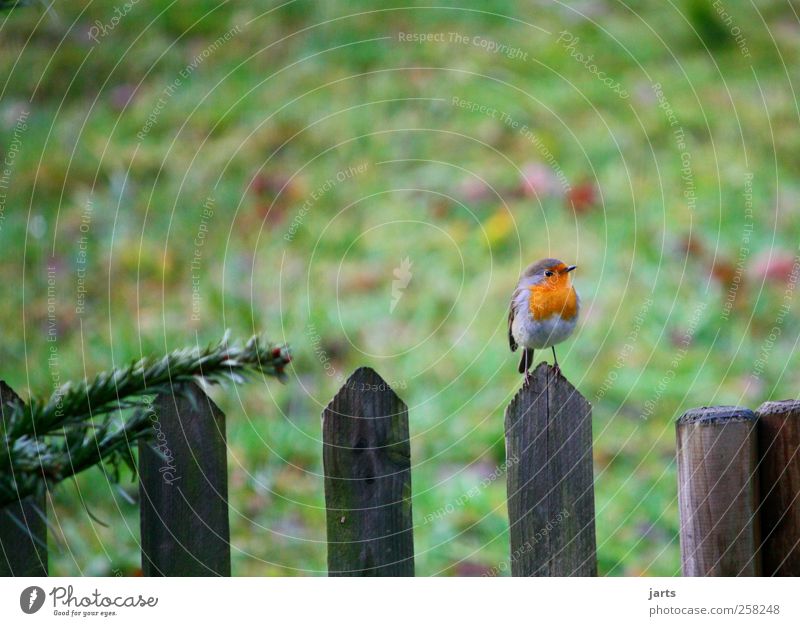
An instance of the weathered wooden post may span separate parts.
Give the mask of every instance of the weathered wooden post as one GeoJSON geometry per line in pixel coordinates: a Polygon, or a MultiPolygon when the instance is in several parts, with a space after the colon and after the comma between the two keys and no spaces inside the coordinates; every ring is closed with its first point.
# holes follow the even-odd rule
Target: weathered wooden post
{"type": "MultiPolygon", "coordinates": [[[[0,577],[15,576],[46,576],[48,572],[47,537],[47,526],[43,516],[46,515],[46,499],[43,495],[38,497],[31,496],[19,502],[0,508],[0,577]]],[[[23,404],[22,400],[4,381],[0,381],[0,413],[5,422],[5,411],[18,404],[23,404]]],[[[7,455],[9,450],[0,450],[0,454],[7,455]]]]}
{"type": "Polygon", "coordinates": [[[229,532],[225,416],[206,394],[193,382],[174,387],[174,394],[160,394],[155,401],[154,439],[139,442],[140,510],[143,573],[149,576],[230,576],[230,536],[229,532]]]}
{"type": "Polygon", "coordinates": [[[756,415],[746,408],[730,406],[695,408],[686,412],[677,421],[677,453],[682,571],[684,576],[758,576],[761,572],[759,518],[757,436],[756,415]]]}
{"type": "Polygon", "coordinates": [[[330,576],[414,576],[414,557],[412,524],[409,426],[407,407],[381,377],[370,368],[361,367],[351,376],[323,412],[323,454],[327,516],[328,566],[330,576]]]}
{"type": "Polygon", "coordinates": [[[759,419],[758,430],[759,464],[761,499],[762,564],[764,576],[800,576],[800,401],[790,400],[777,402],[766,402],[755,412],[759,419]]]}
{"type": "Polygon", "coordinates": [[[597,572],[594,501],[591,406],[566,379],[545,363],[541,363],[507,408],[505,415],[507,481],[511,552],[511,571],[513,576],[595,576],[597,572]]]}

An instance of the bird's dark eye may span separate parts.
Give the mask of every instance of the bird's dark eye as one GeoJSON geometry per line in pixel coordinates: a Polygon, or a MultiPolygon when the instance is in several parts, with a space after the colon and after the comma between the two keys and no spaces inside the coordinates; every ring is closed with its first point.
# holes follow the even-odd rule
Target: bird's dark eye
{"type": "Polygon", "coordinates": [[[545,276],[550,277],[554,275],[554,272],[549,270],[546,270],[545,272],[545,276]]]}

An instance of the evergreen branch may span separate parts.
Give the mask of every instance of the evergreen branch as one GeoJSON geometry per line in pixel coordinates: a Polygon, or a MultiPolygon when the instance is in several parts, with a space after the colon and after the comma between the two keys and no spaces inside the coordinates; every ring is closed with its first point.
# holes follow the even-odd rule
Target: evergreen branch
{"type": "Polygon", "coordinates": [[[25,6],[29,4],[29,0],[0,0],[0,12],[10,10],[16,7],[20,7],[25,6]]]}
{"type": "Polygon", "coordinates": [[[246,382],[248,374],[259,373],[285,380],[284,367],[292,360],[288,348],[276,346],[257,334],[243,344],[229,345],[227,332],[221,342],[203,349],[180,349],[160,358],[145,358],[125,368],[99,374],[90,382],[66,383],[47,400],[32,399],[27,406],[7,388],[2,389],[0,436],[3,448],[0,457],[0,508],[32,494],[38,494],[69,477],[91,467],[106,463],[112,471],[111,479],[118,482],[120,466],[124,463],[135,473],[136,466],[131,443],[152,433],[152,397],[161,393],[172,394],[177,392],[176,386],[193,380],[216,384],[228,381],[238,384],[246,382]]]}

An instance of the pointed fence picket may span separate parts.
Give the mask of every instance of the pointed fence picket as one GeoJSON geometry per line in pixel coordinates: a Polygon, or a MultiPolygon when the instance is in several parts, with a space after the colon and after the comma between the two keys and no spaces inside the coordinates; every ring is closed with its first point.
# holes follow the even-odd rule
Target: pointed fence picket
{"type": "Polygon", "coordinates": [[[597,575],[592,454],[591,406],[563,376],[543,362],[538,366],[508,407],[505,415],[509,523],[510,527],[511,571],[513,576],[593,576],[597,575]]]}
{"type": "Polygon", "coordinates": [[[370,368],[359,368],[348,380],[323,412],[323,456],[327,518],[328,570],[330,576],[414,576],[414,561],[412,523],[410,445],[407,407],[381,377],[370,368]]]}
{"type": "Polygon", "coordinates": [[[140,514],[143,574],[151,576],[229,576],[231,571],[228,510],[227,451],[224,414],[196,384],[190,383],[176,388],[173,395],[160,395],[155,402],[154,438],[149,441],[139,440],[139,472],[140,514]]]}

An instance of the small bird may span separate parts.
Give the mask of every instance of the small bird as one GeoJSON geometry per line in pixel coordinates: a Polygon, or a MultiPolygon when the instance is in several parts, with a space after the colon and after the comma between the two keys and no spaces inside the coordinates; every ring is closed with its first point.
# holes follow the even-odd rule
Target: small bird
{"type": "Polygon", "coordinates": [[[580,298],[572,284],[571,272],[576,269],[575,265],[568,266],[558,259],[548,258],[529,265],[522,274],[511,299],[508,321],[508,332],[509,344],[512,352],[521,346],[524,350],[519,365],[519,372],[525,375],[526,382],[530,376],[529,369],[533,362],[534,349],[552,348],[553,352],[555,371],[560,372],[554,346],[569,337],[575,328],[577,322],[580,305],[580,298]]]}

